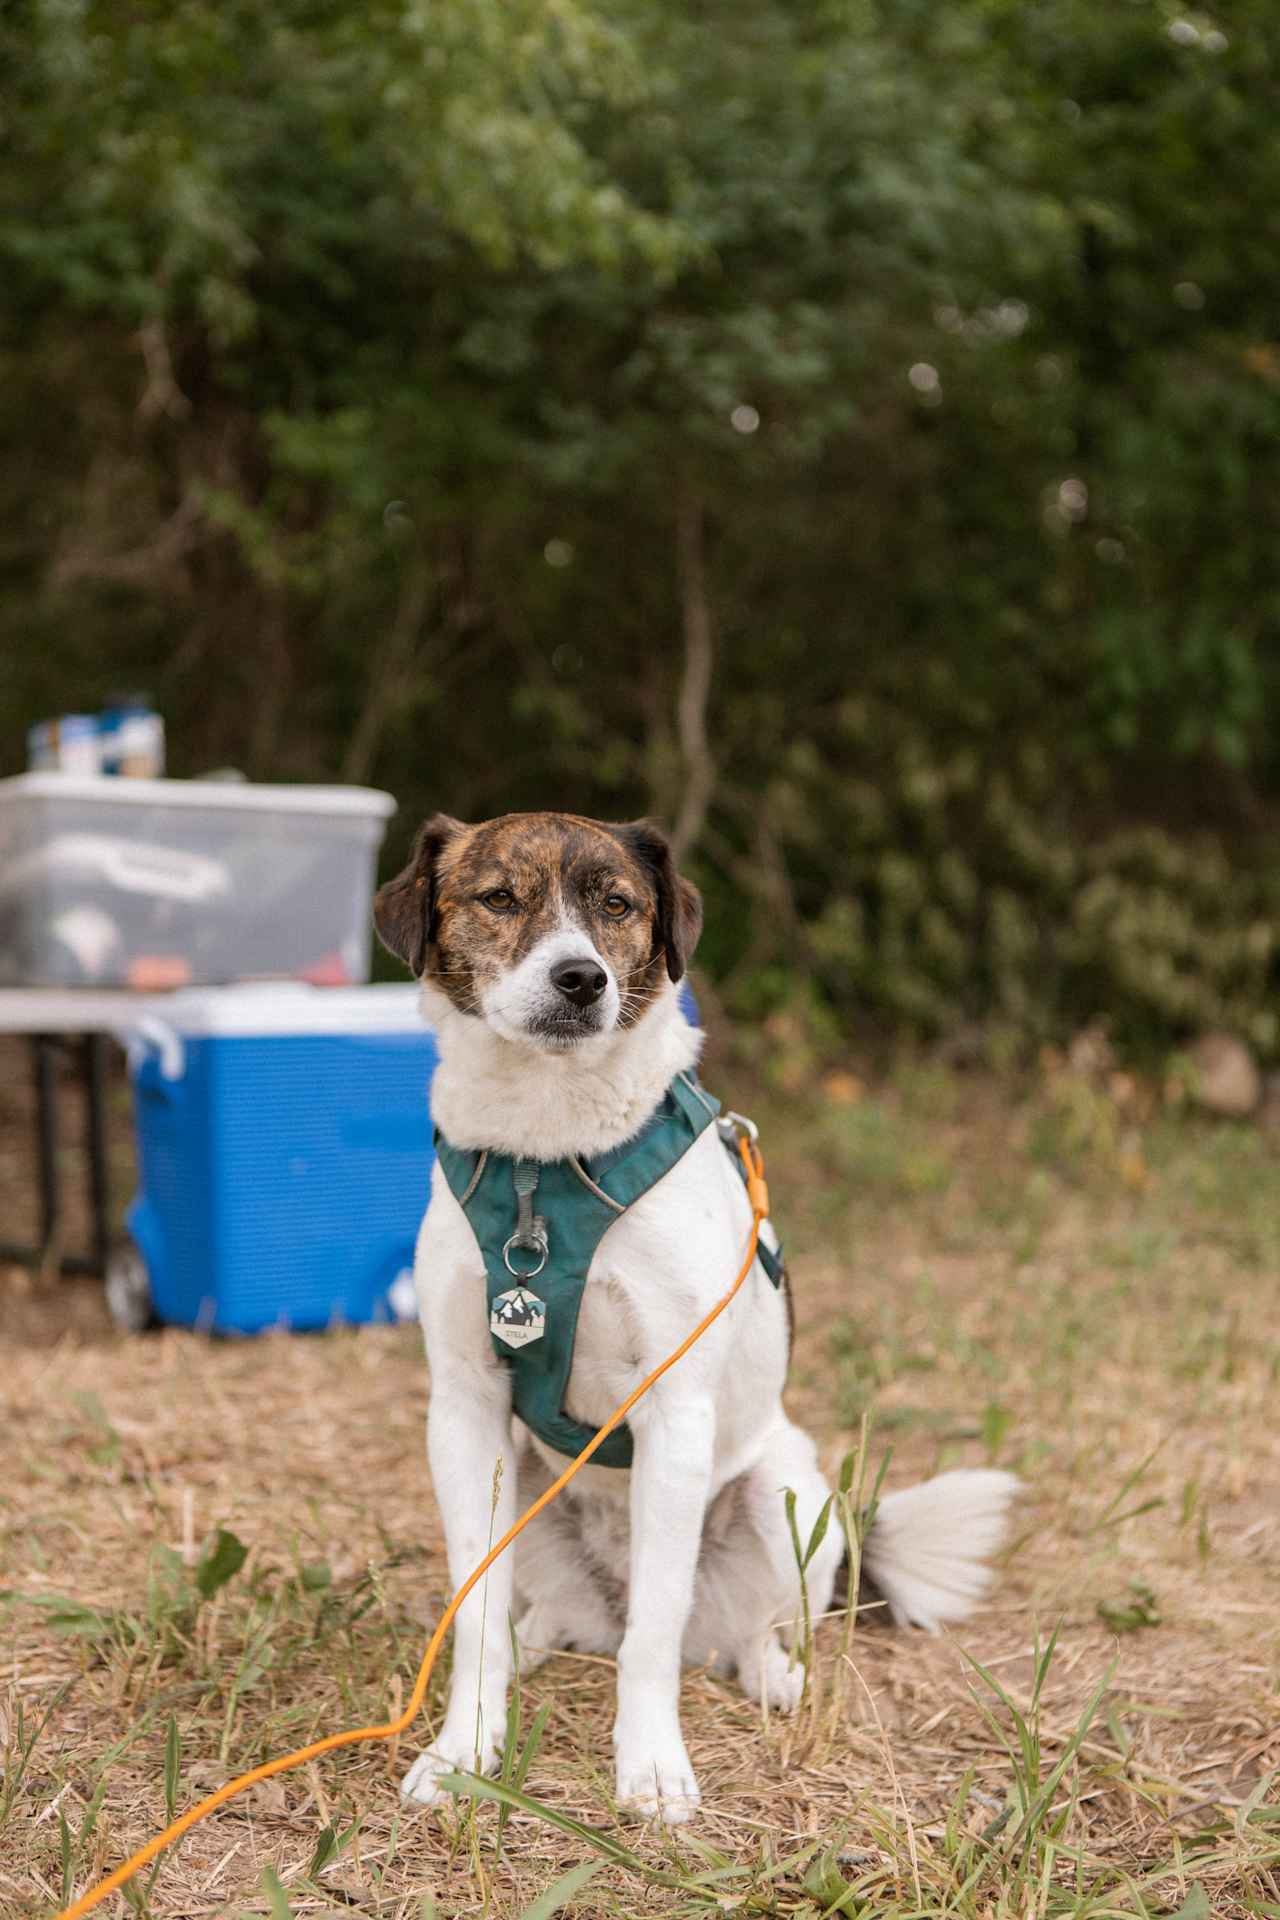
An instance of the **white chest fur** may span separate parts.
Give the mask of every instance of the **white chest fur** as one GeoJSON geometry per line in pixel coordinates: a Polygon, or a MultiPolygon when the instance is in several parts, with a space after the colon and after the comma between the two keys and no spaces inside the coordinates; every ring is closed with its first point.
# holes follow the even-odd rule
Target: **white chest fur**
{"type": "Polygon", "coordinates": [[[423,1011],[437,1033],[441,1057],[432,1088],[432,1113],[445,1135],[459,1148],[491,1150],[548,1161],[601,1154],[633,1137],[653,1112],[673,1077],[696,1063],[703,1036],[685,1020],[673,985],[667,983],[640,1022],[585,1041],[572,1052],[552,1054],[501,1036],[479,1020],[458,1012],[438,989],[423,984],[423,1011]]]}

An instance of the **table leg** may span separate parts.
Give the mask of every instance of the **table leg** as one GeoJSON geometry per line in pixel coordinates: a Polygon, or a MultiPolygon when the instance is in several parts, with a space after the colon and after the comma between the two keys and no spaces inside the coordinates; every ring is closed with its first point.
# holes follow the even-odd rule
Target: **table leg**
{"type": "Polygon", "coordinates": [[[106,1107],[108,1040],[104,1034],[95,1032],[85,1035],[84,1048],[86,1115],[86,1144],[88,1155],[93,1237],[93,1257],[99,1272],[105,1274],[110,1246],[110,1175],[107,1140],[106,1107]]]}
{"type": "Polygon", "coordinates": [[[54,1035],[33,1036],[33,1062],[37,1117],[37,1141],[41,1212],[40,1247],[42,1255],[47,1257],[57,1234],[61,1212],[58,1161],[57,1089],[58,1043],[54,1035]]]}

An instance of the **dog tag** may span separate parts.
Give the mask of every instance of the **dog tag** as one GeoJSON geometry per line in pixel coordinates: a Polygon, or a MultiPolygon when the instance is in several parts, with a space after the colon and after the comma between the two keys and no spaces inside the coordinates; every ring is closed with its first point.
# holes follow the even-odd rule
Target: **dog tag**
{"type": "Polygon", "coordinates": [[[492,1305],[490,1319],[491,1334],[513,1348],[521,1348],[541,1338],[545,1330],[546,1308],[544,1301],[525,1287],[519,1286],[495,1296],[492,1305]]]}

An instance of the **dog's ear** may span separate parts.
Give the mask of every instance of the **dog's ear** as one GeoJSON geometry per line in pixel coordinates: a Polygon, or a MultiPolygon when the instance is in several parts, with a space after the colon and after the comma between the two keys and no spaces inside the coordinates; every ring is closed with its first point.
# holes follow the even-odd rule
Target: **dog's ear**
{"type": "Polygon", "coordinates": [[[373,914],[376,930],[384,945],[408,966],[415,977],[420,978],[425,968],[427,952],[435,934],[438,865],[441,852],[455,834],[462,830],[462,823],[440,812],[430,817],[419,830],[408,865],[397,876],[383,885],[374,897],[373,914]]]}
{"type": "Polygon", "coordinates": [[[677,872],[668,838],[663,830],[651,820],[639,820],[613,829],[635,856],[649,869],[657,890],[657,918],[655,932],[655,957],[658,950],[665,951],[667,973],[674,983],[684,976],[700,936],[703,920],[701,896],[697,888],[677,872]]]}

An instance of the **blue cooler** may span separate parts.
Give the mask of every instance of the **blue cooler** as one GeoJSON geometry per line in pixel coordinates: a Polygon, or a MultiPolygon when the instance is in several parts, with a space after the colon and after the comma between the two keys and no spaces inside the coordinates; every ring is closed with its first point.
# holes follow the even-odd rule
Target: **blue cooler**
{"type": "Polygon", "coordinates": [[[407,1317],[414,1312],[411,1278],[415,1240],[428,1197],[433,1156],[427,1095],[437,1054],[412,985],[335,989],[275,983],[175,993],[160,1018],[143,1018],[129,1036],[141,1188],[126,1217],[134,1247],[121,1250],[107,1279],[112,1309],[125,1325],[149,1317],[220,1332],[249,1333],[281,1325],[299,1329],[407,1317]]]}

